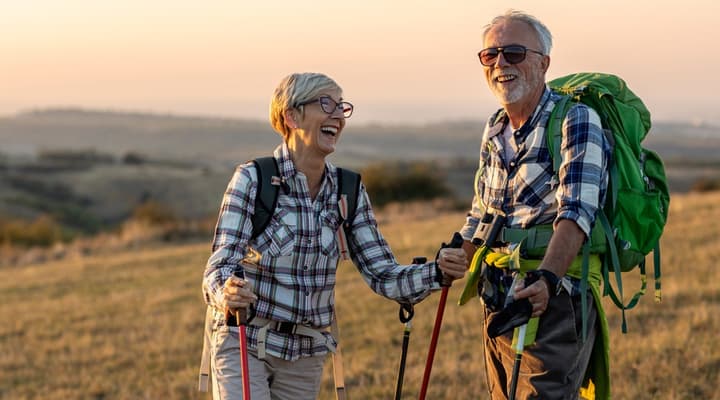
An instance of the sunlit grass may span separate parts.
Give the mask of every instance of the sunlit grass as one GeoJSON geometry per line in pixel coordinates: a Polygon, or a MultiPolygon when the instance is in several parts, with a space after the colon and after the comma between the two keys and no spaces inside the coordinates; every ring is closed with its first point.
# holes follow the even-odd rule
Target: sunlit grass
{"type": "MultiPolygon", "coordinates": [[[[200,290],[201,275],[209,250],[209,243],[155,248],[82,258],[78,260],[0,269],[0,399],[209,399],[195,390],[202,341],[203,305],[200,290]]],[[[606,301],[610,324],[612,374],[614,399],[720,399],[715,389],[720,386],[720,312],[719,269],[716,264],[720,256],[720,194],[674,196],[669,223],[663,238],[663,303],[654,304],[651,289],[636,308],[627,312],[629,334],[620,333],[620,312],[606,301]]],[[[403,330],[397,316],[399,306],[372,293],[351,264],[341,264],[337,287],[337,300],[348,394],[353,399],[389,399],[394,397],[403,330]]],[[[457,284],[450,292],[427,399],[486,399],[479,302],[473,301],[460,308],[456,304],[462,284],[457,284]]],[[[440,242],[447,241],[463,221],[463,212],[438,215],[420,213],[382,220],[382,229],[399,260],[406,263],[420,255],[432,258],[440,242]]],[[[404,385],[404,399],[417,399],[439,296],[434,294],[416,307],[404,385]]],[[[328,358],[320,399],[333,399],[332,367],[328,358]]],[[[636,289],[640,279],[631,273],[624,278],[626,295],[636,289]]]]}

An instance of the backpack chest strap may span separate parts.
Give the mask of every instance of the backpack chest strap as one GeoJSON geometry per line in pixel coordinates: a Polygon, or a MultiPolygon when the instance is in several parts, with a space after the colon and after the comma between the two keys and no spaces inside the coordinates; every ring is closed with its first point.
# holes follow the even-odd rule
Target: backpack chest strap
{"type": "MultiPolygon", "coordinates": [[[[527,229],[503,227],[501,231],[498,240],[506,243],[521,243],[526,256],[533,257],[543,257],[554,231],[552,224],[542,224],[527,229]]],[[[603,228],[600,224],[596,224],[591,231],[590,238],[590,252],[594,254],[601,254],[605,252],[606,239],[603,228]]]]}
{"type": "Polygon", "coordinates": [[[547,248],[553,233],[552,225],[548,224],[549,225],[541,225],[527,229],[503,227],[499,235],[499,241],[509,243],[522,243],[525,248],[530,250],[540,248],[547,248]]]}

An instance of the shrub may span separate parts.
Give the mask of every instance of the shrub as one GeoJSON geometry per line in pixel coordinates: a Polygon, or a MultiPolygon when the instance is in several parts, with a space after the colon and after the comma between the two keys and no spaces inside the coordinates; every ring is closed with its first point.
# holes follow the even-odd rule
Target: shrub
{"type": "Polygon", "coordinates": [[[398,163],[380,163],[369,166],[361,171],[363,181],[373,204],[377,206],[382,206],[391,202],[404,202],[414,200],[427,200],[449,196],[450,190],[446,184],[443,169],[434,163],[422,162],[402,162],[398,163]]]}
{"type": "Polygon", "coordinates": [[[64,239],[61,227],[51,216],[44,214],[38,217],[32,222],[16,219],[0,219],[0,244],[5,244],[25,246],[49,246],[64,239]]]}
{"type": "Polygon", "coordinates": [[[135,207],[132,213],[131,219],[140,222],[145,222],[153,225],[160,224],[164,224],[176,222],[177,218],[167,205],[165,205],[153,200],[147,200],[135,207]]]}
{"type": "Polygon", "coordinates": [[[122,163],[128,165],[139,165],[144,164],[147,162],[146,157],[140,154],[132,152],[127,152],[122,158],[122,163]]]}
{"type": "Polygon", "coordinates": [[[694,182],[691,188],[691,192],[707,192],[720,190],[720,180],[708,178],[702,178],[694,182]]]}

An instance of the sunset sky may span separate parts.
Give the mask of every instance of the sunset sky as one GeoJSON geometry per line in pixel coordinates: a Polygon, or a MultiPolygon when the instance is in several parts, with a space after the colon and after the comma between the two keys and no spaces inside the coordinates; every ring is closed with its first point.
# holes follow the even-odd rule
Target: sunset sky
{"type": "Polygon", "coordinates": [[[715,0],[656,1],[614,0],[591,2],[521,0],[516,2],[468,0],[425,1],[361,0],[350,1],[220,0],[194,1],[172,0],[0,0],[0,117],[28,109],[67,106],[97,109],[267,119],[268,98],[281,77],[295,71],[318,71],[330,75],[344,88],[344,97],[355,104],[354,122],[417,123],[459,119],[484,119],[497,105],[487,89],[476,54],[482,48],[481,31],[491,18],[511,7],[527,11],[544,21],[555,36],[549,78],[577,71],[599,71],[619,74],[647,104],[656,120],[677,120],[720,124],[720,48],[720,7],[715,0]]]}

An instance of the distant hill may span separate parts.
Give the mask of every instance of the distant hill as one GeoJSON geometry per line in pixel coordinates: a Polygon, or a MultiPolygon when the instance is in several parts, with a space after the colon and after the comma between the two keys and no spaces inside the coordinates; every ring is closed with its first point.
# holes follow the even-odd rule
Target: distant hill
{"type": "MultiPolygon", "coordinates": [[[[265,121],[69,109],[52,109],[24,113],[0,119],[0,215],[28,218],[44,213],[58,216],[62,223],[82,230],[123,221],[141,201],[152,199],[167,205],[178,216],[192,218],[214,215],[235,165],[256,157],[269,154],[282,140],[265,121]]],[[[349,120],[336,153],[330,158],[335,164],[360,170],[373,163],[393,161],[436,161],[445,171],[449,185],[460,200],[472,197],[472,184],[483,123],[479,121],[451,121],[420,125],[356,125],[349,120]]],[[[656,123],[646,141],[647,146],[658,151],[665,161],[672,191],[687,191],[700,179],[719,179],[720,172],[720,127],[674,123],[656,123]]]]}
{"type": "MultiPolygon", "coordinates": [[[[50,109],[28,112],[0,119],[0,153],[13,154],[31,154],[43,149],[93,149],[118,155],[129,152],[137,152],[155,157],[187,159],[208,165],[233,164],[269,153],[281,140],[266,121],[193,117],[157,114],[128,113],[74,109],[50,109]]],[[[450,121],[421,125],[356,125],[349,119],[338,150],[333,158],[337,163],[357,167],[376,160],[447,159],[476,159],[483,121],[450,121]]],[[[720,161],[720,127],[677,123],[657,122],[653,127],[647,141],[648,147],[655,149],[666,159],[686,159],[720,161]]]]}

